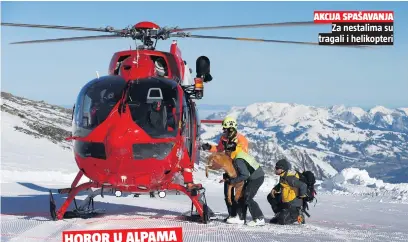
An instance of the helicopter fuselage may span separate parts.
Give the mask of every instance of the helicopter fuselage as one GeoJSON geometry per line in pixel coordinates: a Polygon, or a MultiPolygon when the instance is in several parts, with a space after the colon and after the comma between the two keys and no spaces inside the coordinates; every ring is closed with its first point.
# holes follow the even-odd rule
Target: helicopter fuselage
{"type": "MultiPolygon", "coordinates": [[[[97,78],[87,83],[79,93],[73,112],[73,124],[74,150],[75,159],[80,170],[93,181],[114,187],[123,191],[138,192],[147,192],[161,190],[166,190],[173,181],[177,173],[182,173],[185,168],[193,168],[194,164],[198,159],[199,151],[197,140],[199,132],[199,122],[196,107],[193,99],[195,86],[192,82],[191,72],[186,63],[182,58],[176,42],[172,42],[170,52],[147,50],[133,50],[117,52],[113,55],[109,67],[109,75],[97,78]],[[158,75],[158,67],[163,68],[162,74],[158,75]],[[161,109],[151,106],[161,104],[161,109]]],[[[198,92],[202,92],[202,85],[198,85],[198,92]]]]}
{"type": "Polygon", "coordinates": [[[190,130],[197,121],[186,123],[195,117],[195,108],[187,98],[181,86],[172,80],[163,78],[145,78],[131,84],[126,98],[115,99],[115,97],[121,97],[121,93],[127,84],[121,76],[108,76],[95,79],[84,86],[78,97],[73,116],[73,137],[81,137],[74,140],[74,152],[76,161],[79,168],[87,177],[102,184],[111,185],[123,190],[135,192],[145,192],[155,190],[165,190],[177,173],[190,162],[193,155],[190,142],[195,143],[195,137],[190,130]],[[162,109],[158,111],[150,106],[157,100],[161,101],[162,109]],[[101,92],[105,95],[101,99],[101,92]]]}

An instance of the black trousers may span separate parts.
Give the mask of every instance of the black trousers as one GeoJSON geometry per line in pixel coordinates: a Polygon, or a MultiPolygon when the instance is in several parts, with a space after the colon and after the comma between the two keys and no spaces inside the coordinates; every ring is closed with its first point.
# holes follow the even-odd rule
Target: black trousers
{"type": "Polygon", "coordinates": [[[258,204],[254,199],[254,198],[263,182],[264,182],[264,176],[260,177],[260,178],[252,180],[247,180],[245,185],[244,187],[243,196],[240,200],[237,205],[237,213],[238,215],[241,219],[246,220],[246,216],[248,208],[253,220],[257,219],[261,219],[264,218],[263,212],[261,210],[258,204]]]}
{"type": "MultiPolygon", "coordinates": [[[[237,214],[237,210],[236,212],[237,206],[237,204],[236,204],[234,199],[232,199],[232,204],[231,206],[228,202],[227,195],[228,197],[228,182],[224,182],[224,197],[225,203],[227,207],[228,213],[230,217],[235,217],[237,214]]],[[[233,198],[235,193],[235,189],[233,188],[232,187],[231,196],[233,198]]],[[[227,173],[224,173],[223,175],[223,179],[225,179],[229,178],[227,173]]]]}
{"type": "Polygon", "coordinates": [[[272,208],[272,209],[277,216],[270,221],[271,223],[282,224],[280,225],[292,224],[297,221],[297,218],[299,214],[299,208],[291,206],[290,203],[285,203],[281,202],[281,195],[277,193],[273,199],[272,194],[268,194],[267,199],[272,208]]]}

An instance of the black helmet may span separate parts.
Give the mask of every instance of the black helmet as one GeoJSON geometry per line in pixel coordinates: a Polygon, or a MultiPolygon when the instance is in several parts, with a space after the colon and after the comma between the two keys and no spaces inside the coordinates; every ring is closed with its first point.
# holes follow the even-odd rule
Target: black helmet
{"type": "Polygon", "coordinates": [[[281,169],[285,171],[287,171],[291,169],[291,165],[286,159],[282,159],[278,161],[275,166],[275,169],[281,169]]]}
{"type": "Polygon", "coordinates": [[[162,108],[162,102],[160,101],[155,101],[152,103],[152,107],[154,111],[159,112],[162,108]]]}

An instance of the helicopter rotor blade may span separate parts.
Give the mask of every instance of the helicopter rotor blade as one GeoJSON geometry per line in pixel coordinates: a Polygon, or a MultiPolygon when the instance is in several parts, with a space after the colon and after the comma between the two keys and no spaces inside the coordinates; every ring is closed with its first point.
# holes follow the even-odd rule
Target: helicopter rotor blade
{"type": "Polygon", "coordinates": [[[61,29],[66,30],[73,30],[88,31],[107,32],[119,33],[123,31],[124,30],[116,30],[112,27],[108,26],[104,28],[97,28],[79,27],[69,26],[49,25],[32,24],[14,23],[3,23],[2,21],[1,26],[26,27],[35,28],[61,29]]]}
{"type": "Polygon", "coordinates": [[[236,25],[216,26],[201,27],[185,28],[178,29],[178,28],[172,30],[169,32],[182,32],[187,31],[208,30],[220,29],[235,28],[248,28],[269,27],[275,27],[296,26],[310,26],[317,25],[312,21],[303,21],[299,22],[288,22],[268,23],[256,24],[236,25]]]}
{"type": "MultiPolygon", "coordinates": [[[[247,41],[262,42],[279,43],[294,44],[315,45],[319,45],[319,43],[315,42],[308,42],[294,41],[274,40],[263,39],[251,38],[230,37],[215,36],[195,35],[187,35],[183,36],[175,34],[176,35],[170,35],[170,37],[179,37],[192,38],[213,39],[230,40],[247,41]]],[[[360,45],[362,46],[354,45],[332,45],[330,46],[337,47],[360,48],[370,48],[370,46],[366,46],[360,45]]],[[[326,46],[324,45],[323,45],[321,46],[326,46]]]]}
{"type": "Polygon", "coordinates": [[[106,39],[121,38],[121,36],[119,35],[100,35],[96,36],[89,36],[77,37],[63,38],[53,39],[35,40],[27,41],[15,42],[9,43],[12,44],[22,44],[41,43],[55,42],[74,41],[89,40],[102,39],[106,39]]]}

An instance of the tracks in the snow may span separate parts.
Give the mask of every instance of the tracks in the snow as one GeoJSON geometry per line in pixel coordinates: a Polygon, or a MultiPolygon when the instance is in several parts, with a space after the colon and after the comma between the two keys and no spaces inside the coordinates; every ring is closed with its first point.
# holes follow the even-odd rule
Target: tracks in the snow
{"type": "Polygon", "coordinates": [[[178,226],[183,227],[183,241],[188,242],[225,241],[241,242],[266,241],[291,241],[295,240],[310,241],[354,241],[359,240],[382,241],[385,239],[389,241],[404,241],[408,232],[397,232],[387,231],[381,228],[358,226],[347,226],[347,223],[334,225],[329,223],[319,223],[312,221],[308,224],[304,225],[287,225],[285,226],[268,224],[261,227],[250,227],[243,225],[230,225],[220,221],[213,221],[208,224],[202,224],[185,220],[183,222],[183,216],[178,216],[174,215],[168,216],[127,214],[125,215],[107,215],[103,217],[88,219],[73,219],[58,221],[53,221],[40,217],[15,216],[9,215],[2,216],[2,228],[1,235],[2,241],[61,241],[62,232],[68,230],[95,230],[116,229],[139,228],[171,227],[178,226]]]}

